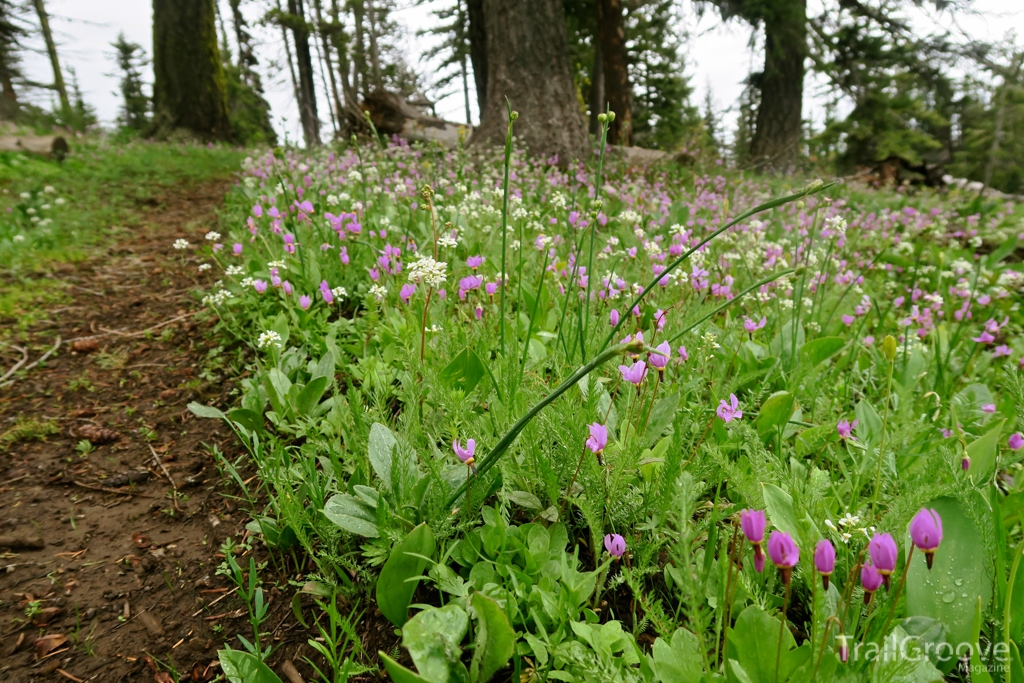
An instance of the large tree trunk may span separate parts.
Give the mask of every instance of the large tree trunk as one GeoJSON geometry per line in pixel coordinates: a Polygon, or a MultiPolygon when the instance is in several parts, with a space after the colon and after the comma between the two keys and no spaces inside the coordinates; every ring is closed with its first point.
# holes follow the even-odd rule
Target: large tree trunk
{"type": "Polygon", "coordinates": [[[153,0],[153,65],[155,78],[153,92],[156,131],[163,135],[174,129],[185,129],[204,137],[227,139],[232,138],[225,92],[225,78],[218,48],[213,0],[153,0]]]}
{"type": "Polygon", "coordinates": [[[71,112],[71,105],[59,61],[55,43],[53,38],[43,0],[34,0],[34,4],[40,23],[41,28],[54,76],[54,87],[58,93],[62,109],[65,114],[71,112]]]}
{"type": "Polygon", "coordinates": [[[300,122],[302,126],[304,138],[307,147],[317,146],[321,144],[315,89],[315,85],[311,54],[309,44],[309,34],[306,26],[305,17],[300,0],[288,0],[288,11],[296,20],[292,28],[298,72],[300,122]]]}
{"type": "MultiPolygon", "coordinates": [[[[609,126],[608,139],[609,144],[629,146],[631,134],[631,92],[628,69],[628,62],[622,0],[598,0],[598,15],[597,30],[603,65],[602,71],[604,96],[616,118],[609,126]]],[[[605,109],[602,101],[601,110],[605,109]]]]}
{"type": "Polygon", "coordinates": [[[584,117],[578,102],[569,60],[562,0],[484,0],[484,7],[488,70],[486,98],[480,125],[473,137],[474,141],[503,144],[507,127],[506,98],[520,115],[515,132],[524,139],[527,147],[534,154],[556,154],[562,164],[587,156],[589,144],[584,117]]]}
{"type": "Polygon", "coordinates": [[[487,91],[487,62],[486,31],[483,4],[485,0],[467,0],[467,12],[470,55],[476,89],[478,107],[482,115],[485,106],[487,91]]]}
{"type": "Polygon", "coordinates": [[[806,0],[777,0],[765,12],[765,67],[759,83],[761,102],[757,113],[755,131],[751,146],[751,158],[754,164],[761,167],[770,166],[783,171],[799,158],[802,127],[803,86],[805,71],[804,61],[807,54],[806,0]]]}

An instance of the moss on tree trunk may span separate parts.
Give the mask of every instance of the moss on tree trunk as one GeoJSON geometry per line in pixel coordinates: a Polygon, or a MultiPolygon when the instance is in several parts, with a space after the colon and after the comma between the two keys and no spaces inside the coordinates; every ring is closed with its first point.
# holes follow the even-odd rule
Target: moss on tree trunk
{"type": "Polygon", "coordinates": [[[153,0],[154,121],[152,133],[162,138],[181,128],[203,138],[229,139],[233,137],[228,117],[225,78],[217,41],[214,0],[153,0]]]}

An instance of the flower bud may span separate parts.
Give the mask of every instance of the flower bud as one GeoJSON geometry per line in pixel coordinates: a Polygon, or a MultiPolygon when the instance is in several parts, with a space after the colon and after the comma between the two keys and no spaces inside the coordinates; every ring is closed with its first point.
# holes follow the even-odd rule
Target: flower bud
{"type": "Polygon", "coordinates": [[[888,335],[883,339],[882,346],[883,354],[887,360],[891,362],[895,359],[897,348],[897,343],[894,337],[888,335]]]}
{"type": "Polygon", "coordinates": [[[604,113],[599,113],[597,117],[598,121],[603,124],[603,123],[607,122],[607,115],[604,113]]]}

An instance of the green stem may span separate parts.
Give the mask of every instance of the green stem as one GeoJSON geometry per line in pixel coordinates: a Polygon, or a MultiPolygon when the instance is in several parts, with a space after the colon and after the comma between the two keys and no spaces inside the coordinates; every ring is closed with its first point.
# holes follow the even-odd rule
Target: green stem
{"type": "Polygon", "coordinates": [[[506,105],[508,113],[508,123],[505,146],[502,217],[501,229],[502,235],[502,244],[500,286],[500,340],[501,354],[505,356],[505,292],[507,279],[506,263],[507,243],[508,207],[510,168],[513,136],[513,125],[517,116],[513,116],[510,103],[506,97],[506,105]]]}
{"type": "MultiPolygon", "coordinates": [[[[546,407],[595,369],[615,357],[628,352],[638,353],[643,350],[642,345],[634,341],[609,348],[597,356],[589,363],[581,367],[548,395],[537,403],[510,428],[502,438],[482,460],[477,469],[476,477],[482,476],[499,460],[530,421],[546,407]]],[[[447,500],[446,507],[451,508],[468,486],[464,484],[447,500]]]]}
{"type": "Polygon", "coordinates": [[[871,508],[871,520],[875,519],[876,506],[880,489],[880,484],[882,472],[883,449],[885,438],[885,433],[889,411],[889,405],[891,401],[891,387],[894,364],[894,359],[889,361],[889,366],[886,401],[878,450],[878,462],[876,470],[876,477],[871,508]]]}

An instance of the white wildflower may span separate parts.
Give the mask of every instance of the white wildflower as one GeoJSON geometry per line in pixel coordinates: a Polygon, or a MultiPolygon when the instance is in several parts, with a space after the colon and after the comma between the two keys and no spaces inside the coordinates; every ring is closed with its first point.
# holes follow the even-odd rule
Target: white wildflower
{"type": "Polygon", "coordinates": [[[18,234],[12,237],[14,242],[24,242],[26,238],[23,234],[18,234]]]}
{"type": "Polygon", "coordinates": [[[207,271],[211,269],[211,264],[207,263],[203,263],[198,266],[198,270],[201,272],[207,271]]]}
{"type": "Polygon", "coordinates": [[[268,269],[272,269],[276,268],[279,269],[287,269],[286,263],[282,259],[277,261],[272,261],[267,264],[268,269]]]}
{"type": "Polygon", "coordinates": [[[369,293],[370,295],[375,297],[378,301],[383,300],[387,293],[387,289],[381,285],[375,284],[370,288],[369,293]]]}
{"type": "Polygon", "coordinates": [[[445,283],[447,263],[436,261],[430,257],[421,255],[418,259],[409,265],[408,274],[409,281],[416,283],[424,283],[431,287],[439,287],[445,283]]]}
{"type": "Polygon", "coordinates": [[[447,248],[452,248],[458,245],[458,241],[449,234],[441,236],[438,240],[439,246],[447,248]]]}
{"type": "Polygon", "coordinates": [[[226,275],[231,276],[235,276],[243,274],[245,272],[243,266],[233,265],[229,265],[225,271],[226,275]]]}
{"type": "Polygon", "coordinates": [[[177,250],[183,250],[189,248],[190,244],[187,240],[180,238],[173,243],[173,248],[177,250]]]}
{"type": "Polygon", "coordinates": [[[335,298],[340,300],[341,299],[347,298],[348,294],[346,288],[339,286],[332,289],[331,291],[335,298]]]}
{"type": "Polygon", "coordinates": [[[215,231],[210,231],[205,235],[205,239],[209,241],[216,241],[221,238],[221,234],[215,231]]]}
{"type": "Polygon", "coordinates": [[[260,334],[257,343],[258,348],[263,349],[272,346],[279,348],[281,347],[281,336],[275,331],[269,330],[260,334]]]}

